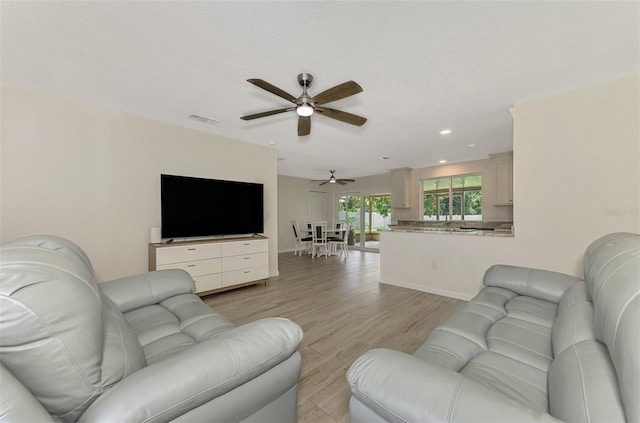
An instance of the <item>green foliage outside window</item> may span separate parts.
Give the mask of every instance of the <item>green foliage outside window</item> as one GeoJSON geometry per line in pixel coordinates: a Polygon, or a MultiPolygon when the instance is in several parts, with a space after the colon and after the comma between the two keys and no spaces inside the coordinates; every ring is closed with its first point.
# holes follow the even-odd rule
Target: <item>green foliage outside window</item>
{"type": "Polygon", "coordinates": [[[473,217],[475,219],[481,219],[482,213],[482,178],[479,174],[478,175],[464,176],[431,179],[423,181],[423,207],[425,219],[428,215],[433,220],[448,220],[458,216],[462,219],[473,217]],[[450,211],[450,204],[452,208],[450,211]]]}
{"type": "Polygon", "coordinates": [[[391,211],[391,200],[390,196],[378,196],[374,197],[367,197],[367,210],[368,212],[369,202],[373,203],[372,204],[373,211],[381,215],[385,218],[388,217],[391,211]]]}

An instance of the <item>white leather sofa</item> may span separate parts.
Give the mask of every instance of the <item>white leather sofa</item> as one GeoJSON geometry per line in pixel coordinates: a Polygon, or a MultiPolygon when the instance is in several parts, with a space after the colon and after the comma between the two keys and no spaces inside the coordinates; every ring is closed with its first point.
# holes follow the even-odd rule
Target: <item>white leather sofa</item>
{"type": "Polygon", "coordinates": [[[182,270],[159,271],[96,284],[90,260],[78,246],[67,240],[55,237],[27,237],[8,243],[0,251],[0,420],[10,422],[166,422],[240,422],[295,422],[301,359],[297,348],[303,336],[300,327],[285,318],[269,318],[236,327],[194,295],[194,281],[182,270]]]}
{"type": "Polygon", "coordinates": [[[501,265],[491,267],[485,274],[484,287],[474,299],[465,304],[440,327],[431,332],[423,344],[411,355],[386,349],[371,350],[357,359],[348,371],[347,377],[351,388],[350,422],[519,422],[542,421],[595,422],[640,422],[640,235],[619,233],[601,237],[588,247],[584,256],[584,280],[549,271],[501,265]]]}

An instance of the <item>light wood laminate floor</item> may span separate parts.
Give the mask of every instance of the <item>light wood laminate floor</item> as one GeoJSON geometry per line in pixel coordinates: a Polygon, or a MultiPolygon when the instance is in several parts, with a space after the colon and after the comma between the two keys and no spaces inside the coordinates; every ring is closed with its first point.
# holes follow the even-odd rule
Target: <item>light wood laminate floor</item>
{"type": "Polygon", "coordinates": [[[348,404],[350,393],[345,374],[354,360],[369,349],[383,347],[411,353],[421,344],[428,332],[448,318],[462,301],[454,299],[379,283],[379,253],[351,251],[349,257],[312,258],[304,253],[301,258],[290,253],[279,253],[279,276],[271,278],[268,286],[259,285],[213,295],[203,298],[206,303],[238,325],[264,317],[280,316],[288,318],[300,325],[304,331],[304,338],[300,347],[303,363],[298,395],[298,422],[348,422],[348,404]]]}

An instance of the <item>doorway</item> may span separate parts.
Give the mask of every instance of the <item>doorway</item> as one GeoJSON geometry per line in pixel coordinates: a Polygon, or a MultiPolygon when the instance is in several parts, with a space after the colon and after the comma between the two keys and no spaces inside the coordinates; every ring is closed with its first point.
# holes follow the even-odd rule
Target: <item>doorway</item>
{"type": "Polygon", "coordinates": [[[391,197],[389,193],[379,194],[365,194],[354,193],[352,194],[339,194],[337,197],[337,219],[346,221],[352,223],[352,229],[349,235],[349,247],[367,251],[379,251],[379,230],[387,227],[391,222],[391,197]]]}

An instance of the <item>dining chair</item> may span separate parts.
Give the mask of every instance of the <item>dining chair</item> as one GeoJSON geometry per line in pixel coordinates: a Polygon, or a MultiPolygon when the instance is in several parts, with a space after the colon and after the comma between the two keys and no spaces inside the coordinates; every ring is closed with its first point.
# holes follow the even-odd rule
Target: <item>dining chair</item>
{"type": "Polygon", "coordinates": [[[350,231],[351,227],[351,222],[347,222],[345,227],[344,225],[344,230],[341,230],[339,236],[337,235],[331,238],[329,241],[331,248],[337,252],[337,248],[340,247],[341,253],[345,253],[345,257],[348,257],[348,235],[350,231]]]}
{"type": "Polygon", "coordinates": [[[343,229],[345,224],[345,221],[341,220],[334,220],[332,224],[332,229],[337,230],[343,229]]]}
{"type": "Polygon", "coordinates": [[[302,256],[302,251],[308,251],[311,245],[312,241],[312,236],[304,236],[300,229],[297,221],[292,219],[291,223],[295,238],[294,255],[302,256]]]}
{"type": "Polygon", "coordinates": [[[315,258],[317,256],[324,255],[327,259],[329,252],[329,247],[327,239],[327,221],[320,221],[318,222],[313,222],[312,227],[312,258],[315,258]]]}
{"type": "Polygon", "coordinates": [[[303,224],[300,228],[301,230],[301,234],[304,236],[311,236],[312,234],[312,222],[304,219],[303,224]]]}

